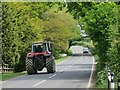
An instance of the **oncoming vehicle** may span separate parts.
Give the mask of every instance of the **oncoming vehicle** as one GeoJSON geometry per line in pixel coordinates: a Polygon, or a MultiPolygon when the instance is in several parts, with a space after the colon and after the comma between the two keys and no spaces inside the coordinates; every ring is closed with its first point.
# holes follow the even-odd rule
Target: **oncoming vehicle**
{"type": "Polygon", "coordinates": [[[89,53],[89,52],[88,48],[83,48],[83,53],[89,53]]]}
{"type": "Polygon", "coordinates": [[[40,71],[45,67],[46,68],[48,73],[54,73],[55,71],[55,60],[52,53],[52,44],[51,46],[50,42],[40,42],[38,43],[34,43],[32,44],[32,48],[31,52],[28,53],[26,57],[26,68],[27,74],[35,74],[38,72],[36,71],[40,71]]]}

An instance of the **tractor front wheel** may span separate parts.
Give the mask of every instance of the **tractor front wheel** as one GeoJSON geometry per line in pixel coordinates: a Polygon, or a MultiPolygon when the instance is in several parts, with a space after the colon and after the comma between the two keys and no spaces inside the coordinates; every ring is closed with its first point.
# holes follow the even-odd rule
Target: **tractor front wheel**
{"type": "Polygon", "coordinates": [[[55,61],[53,57],[54,56],[50,56],[52,57],[46,58],[46,64],[47,72],[50,73],[54,73],[56,71],[55,68],[55,61]]]}
{"type": "Polygon", "coordinates": [[[37,69],[35,68],[33,64],[33,60],[31,59],[26,58],[26,70],[28,75],[32,74],[36,74],[37,73],[37,69]]]}

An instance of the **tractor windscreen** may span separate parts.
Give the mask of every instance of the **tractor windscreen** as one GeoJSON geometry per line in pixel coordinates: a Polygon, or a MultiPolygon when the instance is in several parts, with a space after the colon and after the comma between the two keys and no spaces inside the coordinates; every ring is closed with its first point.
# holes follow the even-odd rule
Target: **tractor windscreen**
{"type": "Polygon", "coordinates": [[[44,52],[45,50],[45,49],[44,45],[34,45],[33,48],[33,52],[44,52]]]}

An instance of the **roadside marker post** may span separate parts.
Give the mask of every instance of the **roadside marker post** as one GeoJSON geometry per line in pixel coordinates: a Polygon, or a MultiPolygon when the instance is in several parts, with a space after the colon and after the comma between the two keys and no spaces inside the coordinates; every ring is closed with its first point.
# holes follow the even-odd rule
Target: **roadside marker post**
{"type": "Polygon", "coordinates": [[[120,77],[118,80],[118,90],[120,90],[120,77]]]}
{"type": "Polygon", "coordinates": [[[111,73],[111,81],[110,88],[113,90],[114,90],[114,85],[115,87],[114,80],[114,73],[111,73]]]}
{"type": "Polygon", "coordinates": [[[108,89],[110,89],[111,79],[111,74],[109,69],[108,71],[108,89]]]}

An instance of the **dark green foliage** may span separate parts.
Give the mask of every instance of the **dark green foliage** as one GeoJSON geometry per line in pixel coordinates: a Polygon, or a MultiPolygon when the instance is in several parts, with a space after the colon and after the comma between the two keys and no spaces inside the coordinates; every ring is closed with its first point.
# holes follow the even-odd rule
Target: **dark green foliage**
{"type": "Polygon", "coordinates": [[[115,36],[117,33],[117,29],[114,27],[116,27],[115,22],[117,25],[117,17],[116,13],[117,14],[115,5],[111,3],[100,3],[99,5],[95,4],[97,5],[94,5],[93,9],[86,14],[84,22],[85,20],[86,24],[86,28],[87,32],[88,33],[95,44],[96,50],[97,48],[97,53],[101,59],[102,60],[104,61],[100,61],[101,63],[104,62],[108,61],[107,55],[107,51],[111,46],[111,41],[114,41],[116,39],[115,36]]]}
{"type": "Polygon", "coordinates": [[[119,51],[117,47],[118,42],[117,39],[118,30],[117,26],[118,20],[117,22],[118,16],[117,9],[115,4],[113,3],[99,3],[101,4],[97,4],[92,7],[94,8],[90,10],[86,15],[84,19],[84,20],[86,23],[86,30],[87,32],[90,36],[93,41],[95,47],[96,53],[99,57],[98,64],[98,69],[99,67],[98,71],[97,76],[98,74],[98,81],[99,83],[98,84],[99,87],[105,87],[100,85],[104,85],[104,81],[103,79],[101,82],[99,82],[99,80],[102,79],[100,78],[104,79],[104,75],[105,71],[104,71],[106,63],[107,65],[109,64],[112,71],[115,73],[115,74],[117,78],[118,70],[120,69],[119,66],[120,62],[118,61],[120,60],[118,51],[119,51]],[[102,71],[103,73],[101,73],[102,71]],[[103,74],[103,77],[102,76],[103,74]]]}
{"type": "Polygon", "coordinates": [[[60,50],[59,50],[55,48],[53,48],[53,57],[54,55],[55,59],[59,59],[60,57],[60,50]]]}
{"type": "Polygon", "coordinates": [[[74,3],[69,3],[69,6],[68,5],[69,10],[76,19],[78,19],[78,20],[82,27],[82,29],[85,29],[86,33],[89,35],[93,42],[94,46],[94,47],[91,48],[91,50],[94,55],[96,54],[98,58],[97,59],[98,64],[97,65],[97,86],[105,88],[106,87],[105,83],[107,80],[105,72],[106,72],[105,67],[106,63],[108,65],[109,63],[111,70],[115,73],[116,77],[115,79],[116,81],[119,73],[120,65],[120,28],[119,30],[120,24],[119,25],[120,19],[120,10],[118,6],[117,8],[118,3],[108,2],[102,2],[98,3],[94,2],[90,3],[82,3],[76,2],[74,3]],[[71,6],[72,4],[72,7],[69,7],[71,6]],[[106,80],[104,80],[105,78],[106,80]],[[83,18],[80,18],[81,17],[83,18]]]}
{"type": "Polygon", "coordinates": [[[20,72],[25,70],[25,66],[24,63],[20,63],[20,62],[14,66],[14,72],[20,72]]]}
{"type": "Polygon", "coordinates": [[[84,20],[86,23],[86,30],[87,32],[90,36],[93,41],[95,47],[96,53],[99,57],[98,63],[99,69],[97,74],[98,76],[98,82],[99,82],[98,87],[100,84],[100,88],[101,87],[105,87],[103,86],[101,86],[102,84],[104,85],[104,80],[103,79],[100,83],[99,80],[104,77],[105,77],[104,74],[100,73],[101,72],[105,73],[104,71],[106,63],[110,65],[111,66],[111,70],[116,74],[118,74],[118,72],[119,68],[118,68],[120,63],[119,62],[120,58],[119,60],[119,55],[118,51],[119,51],[117,47],[117,42],[118,44],[117,37],[118,32],[117,23],[118,23],[117,20],[118,15],[116,5],[113,3],[102,3],[94,5],[92,9],[87,13],[84,19],[84,20]],[[103,74],[103,77],[102,76],[103,74]]]}
{"type": "Polygon", "coordinates": [[[86,12],[90,10],[92,6],[92,2],[69,2],[68,5],[68,11],[72,13],[71,14],[75,17],[73,18],[78,19],[85,16],[86,12]]]}
{"type": "Polygon", "coordinates": [[[66,53],[68,56],[72,56],[73,54],[72,50],[68,49],[66,52],[66,53]]]}

